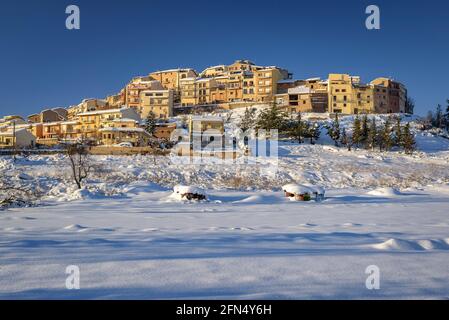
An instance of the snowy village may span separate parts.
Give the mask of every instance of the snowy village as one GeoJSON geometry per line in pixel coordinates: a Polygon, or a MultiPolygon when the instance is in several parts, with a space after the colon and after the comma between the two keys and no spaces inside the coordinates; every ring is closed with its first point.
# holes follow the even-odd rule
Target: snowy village
{"type": "MultiPolygon", "coordinates": [[[[305,305],[291,303],[292,311],[277,302],[304,300],[449,300],[449,149],[448,30],[449,3],[445,1],[354,1],[245,0],[241,1],[76,1],[70,4],[59,1],[1,2],[0,7],[0,87],[0,300],[147,300],[144,313],[157,318],[273,318],[285,310],[288,319],[305,314],[305,305]]],[[[99,308],[129,317],[137,308],[112,303],[99,308]]],[[[372,304],[361,310],[342,304],[343,317],[356,309],[358,319],[366,313],[386,312],[372,304]]],[[[323,308],[312,303],[313,315],[338,308],[336,303],[323,308]]],[[[80,305],[67,305],[71,315],[84,310],[80,305]]],[[[14,314],[19,316],[23,309],[14,304],[14,314]]],[[[55,309],[46,305],[45,316],[55,309]]],[[[412,306],[401,306],[401,314],[412,306]]]]}
{"type": "MultiPolygon", "coordinates": [[[[371,292],[357,287],[354,278],[376,259],[384,270],[393,270],[398,263],[409,267],[398,276],[407,279],[411,271],[425,275],[418,279],[433,287],[432,294],[445,295],[448,287],[430,274],[449,279],[446,266],[449,241],[447,215],[449,203],[449,108],[438,107],[426,117],[413,116],[414,103],[403,84],[388,78],[378,78],[367,84],[362,83],[360,78],[344,74],[330,74],[328,79],[295,80],[286,69],[258,66],[248,60],[237,60],[233,64],[210,67],[199,73],[192,69],[177,69],[153,72],[147,76],[134,78],[118,94],[102,99],[85,99],[79,105],[46,109],[30,116],[5,115],[0,123],[0,212],[2,271],[0,297],[33,298],[76,297],[81,298],[110,297],[110,286],[114,297],[158,298],[163,297],[197,297],[196,288],[210,297],[245,298],[287,297],[291,298],[344,296],[371,298],[371,292]],[[55,275],[67,259],[82,266],[86,283],[97,289],[75,292],[60,289],[55,275]],[[352,284],[342,293],[334,286],[327,296],[317,292],[314,280],[326,264],[316,263],[315,253],[336,266],[336,274],[352,284]],[[24,261],[20,269],[39,270],[49,291],[36,291],[36,283],[24,292],[25,273],[16,274],[14,261],[24,261]],[[159,289],[140,291],[141,277],[150,265],[152,269],[151,285],[159,289]],[[295,263],[314,270],[312,276],[294,272],[295,263]],[[305,283],[312,286],[310,293],[295,289],[292,283],[305,283]],[[99,267],[112,275],[100,280],[96,274],[99,267]],[[134,289],[125,294],[121,280],[134,289]],[[266,291],[260,281],[265,278],[271,289],[266,291]],[[218,282],[227,284],[215,291],[218,282]],[[271,278],[270,274],[289,275],[271,278]]],[[[406,286],[376,297],[419,297],[427,295],[406,286]]]]}

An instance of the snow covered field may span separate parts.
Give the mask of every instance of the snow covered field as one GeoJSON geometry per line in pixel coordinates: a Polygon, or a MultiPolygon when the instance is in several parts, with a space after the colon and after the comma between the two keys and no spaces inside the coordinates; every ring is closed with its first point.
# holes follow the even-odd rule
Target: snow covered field
{"type": "Polygon", "coordinates": [[[382,153],[360,150],[351,152],[331,146],[325,139],[315,146],[280,143],[278,173],[274,176],[260,174],[270,161],[262,162],[257,166],[209,164],[202,166],[172,164],[169,158],[101,156],[93,158],[98,167],[84,190],[76,190],[70,178],[66,159],[59,155],[22,157],[15,163],[9,157],[0,157],[0,177],[17,186],[26,186],[41,195],[30,208],[13,207],[0,211],[0,299],[57,298],[107,298],[277,299],[425,298],[449,299],[449,140],[422,133],[417,138],[420,151],[411,156],[396,152],[382,153]],[[322,202],[292,202],[282,196],[281,186],[289,182],[310,183],[326,187],[326,200],[322,202]],[[208,190],[209,202],[180,202],[172,197],[172,187],[177,184],[194,185],[208,190]],[[79,266],[81,274],[81,290],[66,290],[66,268],[69,264],[79,266]],[[380,290],[367,290],[365,268],[374,264],[380,268],[380,290]]]}
{"type": "Polygon", "coordinates": [[[397,193],[385,188],[369,193],[352,190],[331,191],[324,203],[302,203],[285,200],[278,192],[211,192],[211,202],[192,204],[166,201],[171,192],[136,186],[126,198],[78,201],[41,208],[13,209],[0,214],[0,298],[184,298],[202,299],[219,298],[275,299],[320,298],[401,298],[449,298],[449,186],[397,193]],[[76,264],[81,270],[81,290],[65,290],[65,267],[76,264]],[[378,265],[381,273],[380,290],[367,290],[365,268],[370,265],[378,265]]]}

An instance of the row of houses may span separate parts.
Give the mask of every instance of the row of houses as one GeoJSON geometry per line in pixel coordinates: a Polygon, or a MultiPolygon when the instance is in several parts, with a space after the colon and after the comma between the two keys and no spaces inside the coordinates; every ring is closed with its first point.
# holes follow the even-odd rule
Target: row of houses
{"type": "MultiPolygon", "coordinates": [[[[66,119],[59,119],[55,121],[31,122],[24,119],[18,116],[11,116],[0,119],[0,147],[6,148],[15,146],[19,148],[26,147],[31,147],[38,145],[54,146],[63,143],[72,143],[78,141],[83,141],[93,144],[112,145],[124,142],[128,142],[135,146],[146,146],[152,137],[142,126],[142,120],[136,109],[124,107],[113,109],[101,109],[83,112],[78,113],[75,118],[70,120],[66,119]]],[[[156,125],[156,130],[154,134],[155,138],[169,138],[172,131],[176,128],[176,124],[164,123],[156,125]]],[[[43,111],[41,115],[41,119],[45,119],[47,112],[43,111]]]]}
{"type": "Polygon", "coordinates": [[[378,78],[367,84],[362,83],[359,76],[352,76],[345,74],[330,74],[327,80],[323,80],[316,78],[301,80],[283,81],[278,86],[278,94],[275,95],[278,106],[292,112],[323,112],[348,114],[367,113],[403,113],[408,112],[406,105],[407,95],[407,88],[401,83],[388,78],[378,78]]]}

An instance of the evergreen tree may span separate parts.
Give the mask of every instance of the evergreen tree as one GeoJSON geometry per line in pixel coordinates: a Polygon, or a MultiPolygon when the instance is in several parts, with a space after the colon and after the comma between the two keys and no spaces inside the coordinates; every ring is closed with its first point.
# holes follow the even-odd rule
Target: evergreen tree
{"type": "Polygon", "coordinates": [[[401,121],[401,117],[399,116],[397,117],[396,118],[396,123],[394,127],[394,133],[393,144],[396,146],[400,147],[402,144],[402,132],[401,121]]]}
{"type": "Polygon", "coordinates": [[[362,123],[362,129],[361,138],[361,142],[365,147],[366,149],[367,140],[368,142],[369,126],[369,122],[368,117],[366,114],[363,116],[362,123]]]}
{"type": "Polygon", "coordinates": [[[334,141],[336,147],[337,145],[338,147],[340,140],[341,136],[340,138],[341,133],[339,120],[338,115],[338,113],[336,113],[335,116],[335,118],[331,125],[330,124],[327,128],[327,132],[331,139],[334,141]]]}
{"type": "Polygon", "coordinates": [[[383,150],[388,151],[390,150],[393,144],[393,140],[391,136],[391,122],[390,118],[387,118],[381,132],[380,131],[379,142],[379,147],[381,151],[383,150]]]}
{"type": "Polygon", "coordinates": [[[279,131],[285,129],[287,114],[278,109],[276,103],[273,103],[271,107],[260,112],[257,118],[256,125],[256,129],[264,129],[268,131],[272,129],[276,129],[279,131]]]}
{"type": "Polygon", "coordinates": [[[154,113],[152,112],[150,112],[147,116],[146,120],[145,121],[145,131],[149,133],[150,135],[154,135],[154,134],[156,127],[156,117],[154,113]]]}
{"type": "Polygon", "coordinates": [[[313,144],[320,138],[321,132],[321,128],[319,124],[317,123],[316,123],[310,128],[311,132],[311,144],[313,144]]]}
{"type": "Polygon", "coordinates": [[[245,111],[240,120],[239,126],[242,131],[244,132],[254,127],[255,119],[255,114],[256,110],[253,108],[248,108],[248,106],[245,110],[245,111]]]}
{"type": "Polygon", "coordinates": [[[348,136],[345,128],[343,128],[341,132],[341,136],[340,141],[341,145],[347,147],[349,152],[352,148],[352,142],[350,138],[348,136]]]}
{"type": "Polygon", "coordinates": [[[362,130],[360,118],[357,114],[355,118],[354,117],[353,127],[352,144],[358,147],[362,141],[362,130]]]}
{"type": "Polygon", "coordinates": [[[374,150],[375,146],[376,147],[378,140],[378,134],[376,122],[374,116],[369,127],[367,140],[366,143],[366,148],[374,150]]]}
{"type": "Polygon", "coordinates": [[[414,100],[411,97],[407,96],[406,95],[405,108],[405,113],[412,114],[414,113],[415,104],[414,100]]]}
{"type": "Polygon", "coordinates": [[[307,136],[308,132],[307,123],[302,120],[302,116],[300,112],[299,112],[295,121],[293,122],[288,131],[288,134],[296,140],[301,144],[303,142],[303,138],[307,136]]]}
{"type": "Polygon", "coordinates": [[[438,103],[435,115],[435,119],[434,126],[437,128],[442,128],[443,126],[443,117],[442,106],[439,104],[438,103]]]}
{"type": "Polygon", "coordinates": [[[449,99],[447,99],[446,102],[447,103],[445,117],[444,115],[445,121],[444,119],[445,124],[445,128],[449,133],[449,99]]]}
{"type": "Polygon", "coordinates": [[[411,132],[409,123],[407,123],[404,127],[403,131],[403,135],[402,146],[404,149],[405,153],[410,154],[412,154],[416,149],[416,142],[414,136],[411,132]]]}

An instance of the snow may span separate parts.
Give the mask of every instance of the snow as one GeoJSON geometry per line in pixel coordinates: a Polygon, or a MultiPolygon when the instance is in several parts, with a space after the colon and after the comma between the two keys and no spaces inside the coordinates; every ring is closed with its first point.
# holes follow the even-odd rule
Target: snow
{"type": "Polygon", "coordinates": [[[279,192],[212,191],[210,196],[217,201],[190,203],[179,208],[179,204],[162,201],[172,191],[142,185],[141,189],[130,192],[126,196],[107,200],[95,199],[62,203],[42,208],[38,207],[14,209],[3,212],[0,216],[0,260],[0,298],[39,299],[112,298],[145,299],[224,299],[228,298],[249,299],[296,299],[300,298],[337,299],[361,298],[382,299],[447,298],[449,241],[447,211],[449,204],[448,193],[440,193],[430,187],[423,190],[411,190],[393,201],[385,199],[367,198],[358,190],[329,190],[329,198],[319,204],[312,203],[290,202],[279,192]],[[81,290],[65,290],[65,268],[69,265],[79,265],[81,274],[81,290]],[[376,292],[365,289],[366,267],[373,264],[379,266],[381,273],[381,289],[376,292]]]}
{"type": "MultiPolygon", "coordinates": [[[[33,191],[35,198],[29,200],[27,207],[11,206],[0,210],[0,299],[299,299],[448,299],[449,277],[449,144],[447,139],[415,130],[419,151],[410,156],[398,151],[385,153],[337,148],[323,135],[316,145],[279,142],[279,159],[262,158],[255,164],[216,162],[178,164],[169,157],[149,156],[92,156],[94,170],[82,189],[78,190],[71,179],[67,158],[62,155],[32,155],[18,158],[0,157],[0,182],[33,191]],[[284,197],[281,186],[301,184],[305,188],[326,189],[326,198],[319,202],[296,202],[284,197]],[[81,290],[65,290],[66,268],[70,265],[80,266],[81,290]],[[381,290],[366,290],[366,267],[377,265],[381,273],[381,290]],[[208,201],[180,201],[173,196],[178,192],[207,190],[208,201]]],[[[342,117],[342,127],[352,121],[342,117]]],[[[227,130],[235,129],[232,122],[225,125],[227,130]]]]}
{"type": "Polygon", "coordinates": [[[302,194],[309,194],[313,193],[313,190],[310,188],[306,186],[298,184],[288,184],[282,187],[282,189],[286,192],[299,195],[302,194]]]}
{"type": "Polygon", "coordinates": [[[205,191],[203,189],[196,187],[192,186],[176,185],[174,188],[174,193],[182,195],[190,193],[190,194],[194,194],[205,195],[205,191]]]}

